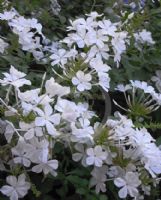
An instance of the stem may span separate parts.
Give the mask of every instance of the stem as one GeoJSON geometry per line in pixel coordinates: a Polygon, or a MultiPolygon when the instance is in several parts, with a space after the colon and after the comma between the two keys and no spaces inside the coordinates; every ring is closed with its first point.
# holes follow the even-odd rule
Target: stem
{"type": "Polygon", "coordinates": [[[6,120],[7,123],[10,124],[19,137],[19,138],[23,138],[15,128],[14,126],[10,121],[6,120]]]}
{"type": "Polygon", "coordinates": [[[91,12],[92,12],[95,6],[96,2],[96,0],[94,0],[91,8],[91,12]]]}
{"type": "Polygon", "coordinates": [[[46,76],[46,71],[43,76],[41,85],[40,90],[40,94],[41,94],[44,83],[46,76]]]}
{"type": "Polygon", "coordinates": [[[12,87],[12,85],[10,85],[7,91],[7,93],[5,99],[7,106],[9,102],[9,95],[11,91],[12,87]]]}
{"type": "Polygon", "coordinates": [[[18,98],[18,94],[16,88],[17,87],[14,88],[16,101],[17,106],[19,103],[18,98]]]}

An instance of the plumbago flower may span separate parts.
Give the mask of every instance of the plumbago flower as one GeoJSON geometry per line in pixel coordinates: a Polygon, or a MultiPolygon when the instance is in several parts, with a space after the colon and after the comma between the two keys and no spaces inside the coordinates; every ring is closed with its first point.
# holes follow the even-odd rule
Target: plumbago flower
{"type": "Polygon", "coordinates": [[[4,185],[0,190],[1,192],[10,198],[10,200],[18,200],[19,198],[23,198],[28,192],[28,191],[30,188],[30,183],[26,181],[25,182],[26,177],[25,174],[22,174],[18,176],[18,178],[14,176],[9,176],[6,178],[6,182],[10,185],[4,185]]]}
{"type": "Polygon", "coordinates": [[[94,150],[93,148],[91,148],[87,149],[87,156],[86,161],[87,165],[95,165],[97,167],[101,167],[103,163],[104,159],[105,161],[107,157],[107,152],[102,150],[102,147],[100,146],[95,146],[94,150]]]}
{"type": "Polygon", "coordinates": [[[72,80],[73,85],[76,85],[78,90],[81,92],[85,90],[90,90],[92,87],[90,82],[92,78],[90,74],[84,74],[84,72],[80,71],[79,70],[76,74],[76,77],[73,77],[72,80]]]}
{"type": "MultiPolygon", "coordinates": [[[[88,14],[86,18],[81,18],[71,21],[71,26],[68,27],[68,36],[61,41],[64,45],[65,49],[61,48],[56,52],[50,56],[52,66],[54,71],[55,66],[59,66],[63,69],[62,73],[73,85],[77,86],[78,93],[87,90],[91,90],[95,86],[101,86],[108,93],[110,86],[110,80],[109,71],[112,68],[108,65],[108,61],[111,65],[111,57],[113,58],[114,66],[119,67],[119,62],[120,64],[122,54],[126,52],[127,46],[130,45],[130,41],[132,37],[127,31],[123,30],[123,22],[115,23],[112,22],[108,19],[102,18],[103,15],[99,15],[97,12],[93,12],[88,14]],[[74,49],[77,48],[77,51],[74,49]]],[[[135,38],[136,42],[141,41],[141,46],[148,42],[152,45],[154,44],[152,37],[150,32],[144,30],[133,34],[133,39],[135,38]],[[142,40],[139,38],[144,38],[142,40]],[[146,38],[143,37],[146,36],[146,38]]]]}
{"type": "Polygon", "coordinates": [[[54,125],[59,125],[60,123],[60,114],[56,113],[58,114],[52,114],[53,112],[52,108],[48,103],[44,108],[44,113],[41,109],[37,108],[36,111],[38,113],[39,117],[36,117],[35,120],[35,125],[38,126],[46,126],[46,128],[49,134],[53,136],[53,137],[57,135],[58,135],[58,133],[55,128],[54,125]]]}
{"type": "Polygon", "coordinates": [[[28,79],[27,81],[24,77],[27,75],[24,73],[20,72],[12,66],[11,65],[10,72],[11,73],[3,73],[5,77],[2,81],[2,79],[0,79],[0,83],[4,86],[9,85],[11,85],[17,88],[22,87],[24,85],[31,85],[31,83],[28,79]]]}
{"type": "Polygon", "coordinates": [[[124,178],[117,178],[114,180],[114,184],[118,187],[122,187],[121,188],[119,192],[119,197],[124,199],[125,198],[127,197],[127,194],[130,194],[131,197],[135,197],[138,196],[139,191],[138,193],[137,187],[141,184],[141,182],[138,177],[138,174],[136,173],[131,172],[127,172],[124,178]]]}
{"type": "MultiPolygon", "coordinates": [[[[109,190],[108,183],[109,181],[119,188],[118,196],[121,198],[133,198],[137,199],[142,198],[144,194],[150,196],[153,189],[158,186],[161,173],[161,149],[156,145],[155,140],[151,135],[143,122],[140,127],[140,121],[145,120],[148,115],[158,109],[161,104],[161,94],[156,92],[154,88],[144,81],[135,80],[131,80],[128,85],[119,84],[115,89],[124,93],[126,102],[129,107],[128,109],[124,108],[115,101],[115,104],[128,113],[127,116],[117,112],[113,116],[103,123],[97,116],[85,95],[92,95],[93,88],[98,86],[107,92],[110,90],[110,71],[115,67],[119,67],[122,55],[130,44],[131,38],[136,40],[136,44],[142,45],[146,43],[150,45],[154,44],[151,33],[145,30],[133,34],[133,36],[124,30],[122,22],[114,23],[97,12],[93,12],[81,18],[71,21],[71,26],[68,27],[68,35],[57,45],[53,42],[48,40],[42,33],[42,25],[34,18],[30,19],[26,19],[13,9],[0,14],[0,20],[5,20],[8,24],[14,34],[18,35],[18,41],[23,51],[32,53],[33,57],[37,60],[50,61],[54,75],[48,74],[50,77],[46,80],[46,72],[42,78],[42,83],[40,88],[36,88],[30,81],[26,79],[26,74],[17,70],[15,67],[11,66],[9,73],[3,73],[4,78],[0,79],[1,88],[7,89],[6,96],[0,99],[0,107],[2,119],[1,122],[0,136],[4,138],[0,154],[0,170],[5,171],[7,184],[2,185],[0,192],[10,198],[10,200],[17,200],[27,195],[28,191],[33,185],[30,179],[31,173],[43,174],[46,179],[48,174],[59,177],[59,166],[62,171],[62,155],[68,148],[72,154],[72,159],[69,163],[76,162],[86,168],[91,176],[89,183],[90,188],[95,187],[96,193],[105,192],[109,190]],[[63,146],[63,151],[56,150],[58,144],[63,146]],[[15,92],[11,91],[14,86],[15,92]]],[[[2,54],[7,46],[2,41],[2,54]]],[[[158,83],[156,76],[153,80],[158,83]]]]}
{"type": "MultiPolygon", "coordinates": [[[[2,159],[2,165],[1,170],[5,170],[5,166],[8,165],[13,168],[20,165],[19,178],[26,168],[26,174],[29,170],[35,173],[42,173],[45,175],[50,174],[56,177],[59,164],[59,160],[55,159],[52,149],[57,141],[61,141],[67,147],[68,143],[70,148],[73,146],[72,157],[75,162],[81,161],[82,167],[93,167],[91,174],[90,187],[95,187],[96,193],[102,192],[106,192],[106,182],[113,179],[115,185],[120,189],[118,194],[120,198],[133,197],[138,198],[143,194],[150,195],[153,181],[158,179],[158,177],[161,173],[161,150],[157,147],[153,138],[145,127],[136,127],[132,120],[127,117],[122,115],[118,111],[115,115],[113,119],[108,119],[104,126],[97,122],[93,124],[92,119],[96,116],[94,112],[89,110],[89,104],[86,102],[76,102],[65,99],[70,93],[70,87],[63,86],[56,82],[54,78],[45,81],[43,77],[44,84],[43,89],[34,89],[21,92],[19,88],[15,87],[18,94],[17,104],[14,102],[14,109],[17,111],[12,113],[18,120],[21,119],[18,123],[10,119],[3,123],[9,126],[3,134],[7,142],[11,147],[10,152],[11,156],[6,156],[4,162],[2,159]],[[25,108],[24,103],[31,105],[32,109],[24,112],[25,108]],[[143,186],[149,184],[148,193],[143,186]]],[[[21,190],[21,181],[15,177],[13,183],[7,180],[11,186],[3,185],[0,191],[5,195],[9,196],[11,200],[16,200],[26,195],[29,188],[28,182],[26,186],[24,177],[22,182],[23,188],[23,193],[21,190]]],[[[154,88],[145,82],[137,81],[131,81],[131,84],[125,86],[121,84],[117,86],[117,90],[125,93],[132,89],[132,91],[136,90],[141,90],[144,95],[151,95],[154,101],[156,94],[154,88]]],[[[5,114],[11,109],[12,105],[8,105],[5,101],[1,100],[2,105],[4,108],[4,118],[9,116],[5,114]]],[[[16,81],[24,78],[24,74],[16,70],[17,77],[16,81]]],[[[1,85],[6,87],[2,81],[1,85]]],[[[107,65],[105,71],[109,69],[107,65]]]]}

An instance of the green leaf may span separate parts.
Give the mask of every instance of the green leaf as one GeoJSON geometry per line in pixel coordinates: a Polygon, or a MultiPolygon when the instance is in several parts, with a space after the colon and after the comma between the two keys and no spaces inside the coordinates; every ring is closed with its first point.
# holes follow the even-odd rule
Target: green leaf
{"type": "Polygon", "coordinates": [[[161,135],[158,139],[157,137],[156,144],[157,146],[161,145],[161,135]]]}
{"type": "Polygon", "coordinates": [[[81,187],[85,186],[84,187],[88,186],[88,181],[85,179],[81,178],[77,176],[75,176],[71,175],[66,178],[66,179],[74,185],[77,186],[83,186],[81,187]]]}

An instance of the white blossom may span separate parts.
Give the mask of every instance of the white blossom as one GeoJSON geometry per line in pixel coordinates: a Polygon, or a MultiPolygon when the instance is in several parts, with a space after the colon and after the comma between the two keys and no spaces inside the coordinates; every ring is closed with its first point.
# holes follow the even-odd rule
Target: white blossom
{"type": "Polygon", "coordinates": [[[31,83],[28,79],[27,81],[24,77],[27,75],[24,73],[19,71],[12,66],[11,65],[10,72],[11,73],[3,73],[5,77],[3,80],[1,79],[0,78],[0,82],[3,86],[8,85],[12,85],[17,88],[22,87],[24,85],[31,85],[31,83]]]}
{"type": "Polygon", "coordinates": [[[107,179],[107,178],[106,174],[108,169],[107,170],[107,166],[103,165],[100,169],[100,167],[94,167],[94,168],[91,173],[92,177],[90,181],[90,187],[91,187],[95,186],[95,190],[97,194],[101,192],[106,192],[106,183],[105,183],[107,179]]]}
{"type": "Polygon", "coordinates": [[[106,160],[107,156],[107,152],[105,150],[104,152],[101,146],[94,146],[96,147],[87,149],[86,154],[87,152],[86,164],[89,165],[95,165],[97,167],[101,167],[103,165],[103,161],[106,160]]]}
{"type": "Polygon", "coordinates": [[[81,92],[85,90],[89,90],[93,87],[92,86],[90,82],[92,78],[93,77],[89,74],[85,74],[83,71],[79,71],[76,73],[76,77],[73,77],[72,80],[73,85],[76,85],[78,90],[79,91],[81,92]]]}
{"type": "Polygon", "coordinates": [[[140,181],[137,173],[129,172],[127,172],[125,176],[126,177],[120,178],[120,177],[115,179],[114,182],[115,185],[120,188],[121,187],[121,189],[120,189],[118,195],[119,193],[119,197],[124,199],[125,198],[126,198],[128,194],[132,197],[137,197],[138,193],[138,189],[137,188],[141,183],[141,181],[140,181]]]}
{"type": "Polygon", "coordinates": [[[30,188],[30,183],[26,181],[25,182],[26,176],[23,174],[19,175],[17,179],[15,176],[9,176],[6,178],[6,182],[10,185],[4,185],[0,190],[2,193],[10,198],[10,200],[18,200],[19,198],[23,198],[28,192],[28,191],[30,188]]]}
{"type": "Polygon", "coordinates": [[[137,42],[145,43],[150,44],[155,44],[154,40],[152,38],[151,32],[148,31],[144,29],[138,33],[134,33],[134,36],[137,42]]]}
{"type": "Polygon", "coordinates": [[[47,80],[45,84],[46,92],[50,95],[48,96],[52,97],[56,95],[60,97],[61,97],[70,93],[70,87],[64,87],[59,84],[55,82],[54,78],[53,77],[49,79],[51,80],[47,80]]]}
{"type": "Polygon", "coordinates": [[[56,113],[58,114],[53,114],[53,110],[51,106],[48,104],[46,104],[44,108],[44,113],[41,109],[37,108],[36,111],[38,113],[39,117],[36,117],[35,121],[35,125],[38,126],[46,126],[46,127],[48,134],[52,135],[53,137],[59,135],[57,131],[54,126],[55,125],[59,125],[60,121],[60,114],[56,113]]]}
{"type": "Polygon", "coordinates": [[[57,174],[55,170],[58,168],[58,161],[56,160],[45,160],[47,161],[42,161],[33,167],[32,166],[32,171],[36,173],[40,173],[43,172],[46,176],[49,172],[50,173],[54,176],[58,175],[57,174]]]}

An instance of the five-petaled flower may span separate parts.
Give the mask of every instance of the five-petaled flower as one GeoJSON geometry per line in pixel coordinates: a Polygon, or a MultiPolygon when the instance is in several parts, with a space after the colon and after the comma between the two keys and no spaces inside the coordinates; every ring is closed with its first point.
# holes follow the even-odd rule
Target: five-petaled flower
{"type": "Polygon", "coordinates": [[[89,90],[90,90],[92,86],[90,82],[92,80],[92,76],[88,73],[89,74],[85,74],[83,71],[79,71],[76,73],[76,77],[73,77],[72,80],[73,85],[76,85],[78,90],[80,91],[89,90]]]}
{"type": "Polygon", "coordinates": [[[2,193],[10,198],[10,200],[18,200],[19,198],[23,198],[27,193],[30,188],[30,183],[25,181],[26,177],[24,174],[22,174],[17,177],[19,178],[17,178],[14,176],[9,176],[6,178],[6,182],[10,185],[4,185],[0,190],[2,193]]]}

